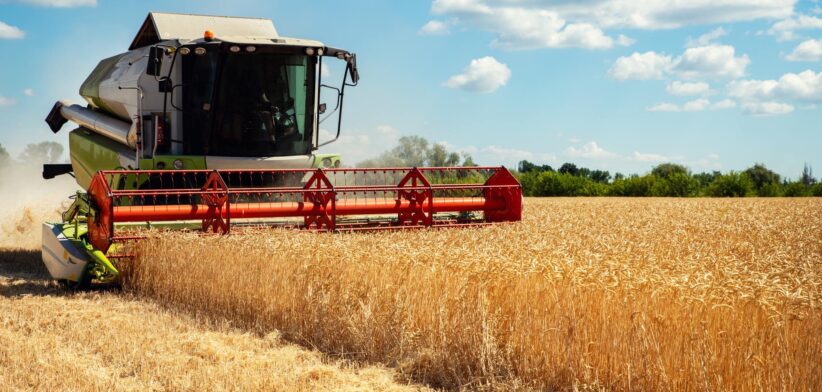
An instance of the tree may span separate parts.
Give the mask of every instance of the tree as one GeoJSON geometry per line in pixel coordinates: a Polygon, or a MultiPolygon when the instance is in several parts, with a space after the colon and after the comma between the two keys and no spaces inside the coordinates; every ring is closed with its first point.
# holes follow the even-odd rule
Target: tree
{"type": "Polygon", "coordinates": [[[537,172],[542,172],[547,171],[552,172],[555,170],[549,165],[545,164],[541,165],[537,165],[526,160],[518,162],[518,170],[520,173],[537,172]]]}
{"type": "Polygon", "coordinates": [[[611,177],[610,173],[608,171],[596,170],[592,170],[588,175],[589,178],[594,181],[598,183],[606,184],[610,181],[611,177]]]}
{"type": "Polygon", "coordinates": [[[732,171],[716,178],[708,189],[708,194],[713,197],[742,197],[747,196],[752,193],[753,187],[752,181],[746,175],[732,171]]]}
{"type": "Polygon", "coordinates": [[[438,167],[447,166],[446,162],[449,154],[446,148],[442,144],[436,143],[427,151],[427,155],[428,165],[438,167]]]}
{"type": "Polygon", "coordinates": [[[399,139],[399,145],[392,150],[394,156],[400,159],[406,166],[419,167],[424,166],[428,157],[429,153],[428,149],[429,143],[425,138],[418,136],[404,136],[399,139]]]}
{"type": "Polygon", "coordinates": [[[2,168],[6,166],[10,163],[11,158],[6,149],[0,143],[0,168],[2,168]]]}
{"type": "Polygon", "coordinates": [[[711,184],[717,177],[721,176],[721,172],[717,171],[714,171],[710,173],[705,172],[692,175],[699,183],[699,187],[705,188],[711,185],[711,184]]]}
{"type": "Polygon", "coordinates": [[[767,168],[764,164],[758,163],[743,172],[751,181],[758,196],[777,196],[779,193],[779,186],[781,179],[780,175],[767,168]]]}
{"type": "Polygon", "coordinates": [[[425,138],[418,136],[406,136],[400,138],[397,146],[385,152],[378,157],[358,163],[358,167],[416,167],[433,166],[440,167],[444,166],[449,167],[459,166],[461,158],[463,161],[462,166],[477,166],[469,154],[465,153],[461,156],[458,152],[449,152],[445,146],[438,143],[430,144],[425,138]]]}
{"type": "Polygon", "coordinates": [[[447,158],[445,162],[445,166],[452,167],[461,165],[460,164],[460,154],[456,152],[453,152],[449,153],[447,158]]]}
{"type": "Polygon", "coordinates": [[[810,186],[816,183],[816,179],[813,176],[812,168],[806,163],[804,166],[800,182],[807,186],[810,186]]]}
{"type": "Polygon", "coordinates": [[[579,175],[579,170],[575,164],[571,163],[565,163],[559,168],[558,172],[564,174],[569,174],[575,176],[579,175]]]}
{"type": "Polygon", "coordinates": [[[61,144],[47,141],[35,144],[28,144],[24,150],[20,155],[20,160],[25,163],[33,163],[37,164],[48,163],[54,163],[58,162],[63,153],[64,148],[61,144]]]}
{"type": "Polygon", "coordinates": [[[473,160],[473,159],[471,155],[465,152],[464,151],[462,155],[463,161],[462,166],[465,167],[471,167],[478,166],[473,160]]]}
{"type": "Polygon", "coordinates": [[[651,174],[652,174],[663,179],[668,179],[676,174],[682,174],[690,176],[690,171],[685,167],[681,165],[673,163],[663,163],[653,168],[651,174]]]}

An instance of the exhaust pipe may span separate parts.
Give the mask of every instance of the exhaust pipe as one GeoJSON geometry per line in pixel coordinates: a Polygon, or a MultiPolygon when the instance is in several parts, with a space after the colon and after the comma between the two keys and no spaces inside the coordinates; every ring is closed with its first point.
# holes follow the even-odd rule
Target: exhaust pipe
{"type": "Polygon", "coordinates": [[[136,134],[131,131],[131,124],[94,111],[76,104],[72,104],[66,101],[57,101],[47,117],[46,121],[52,131],[56,134],[67,121],[71,121],[83,127],[133,149],[136,149],[136,134]]]}

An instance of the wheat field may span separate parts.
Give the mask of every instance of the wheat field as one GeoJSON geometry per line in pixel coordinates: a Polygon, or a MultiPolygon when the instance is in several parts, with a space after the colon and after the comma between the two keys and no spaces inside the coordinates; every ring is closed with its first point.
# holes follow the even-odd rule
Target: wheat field
{"type": "Polygon", "coordinates": [[[422,386],[397,383],[394,369],[332,358],[320,352],[287,342],[274,330],[262,335],[224,322],[214,322],[116,290],[69,292],[52,282],[40,258],[40,230],[42,221],[59,221],[61,207],[76,185],[72,179],[57,181],[23,181],[39,177],[39,167],[12,175],[0,171],[0,200],[6,208],[0,212],[0,359],[0,391],[250,391],[265,390],[288,391],[400,391],[426,389],[422,386]]]}
{"type": "Polygon", "coordinates": [[[275,230],[219,237],[179,234],[156,236],[137,245],[137,259],[125,270],[124,290],[173,310],[262,335],[278,331],[284,339],[341,359],[392,367],[399,379],[447,389],[747,390],[821,390],[822,382],[822,199],[643,199],[527,199],[523,223],[469,229],[349,234],[322,234],[275,230]]]}

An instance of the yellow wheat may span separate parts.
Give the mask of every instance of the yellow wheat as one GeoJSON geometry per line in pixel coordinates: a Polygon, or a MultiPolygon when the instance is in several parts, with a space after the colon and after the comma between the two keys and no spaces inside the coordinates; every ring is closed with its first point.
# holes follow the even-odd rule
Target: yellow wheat
{"type": "Polygon", "coordinates": [[[444,388],[494,389],[723,390],[820,390],[822,384],[822,199],[532,199],[526,201],[525,218],[522,223],[471,229],[353,234],[320,234],[282,230],[260,231],[222,237],[200,237],[189,234],[158,235],[138,244],[136,260],[125,270],[125,289],[167,305],[264,334],[278,329],[285,338],[335,355],[392,366],[409,379],[444,388]]]}

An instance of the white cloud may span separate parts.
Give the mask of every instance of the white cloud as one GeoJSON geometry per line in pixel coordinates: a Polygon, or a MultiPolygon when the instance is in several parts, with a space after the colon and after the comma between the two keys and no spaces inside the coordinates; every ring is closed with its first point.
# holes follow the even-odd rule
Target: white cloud
{"type": "Polygon", "coordinates": [[[536,153],[524,150],[502,147],[494,145],[491,145],[487,147],[478,149],[476,154],[471,154],[479,156],[483,161],[496,162],[512,167],[520,161],[525,160],[544,162],[548,161],[552,162],[557,160],[555,155],[544,153],[536,153]]]}
{"type": "Polygon", "coordinates": [[[745,113],[757,116],[765,116],[787,114],[795,110],[792,105],[784,103],[770,101],[768,102],[750,102],[742,104],[742,108],[745,113]]]}
{"type": "MultiPolygon", "coordinates": [[[[492,1],[487,3],[479,0],[435,0],[432,5],[432,12],[439,15],[449,15],[459,23],[463,23],[497,34],[492,46],[504,49],[527,49],[573,47],[592,49],[605,49],[614,46],[614,39],[606,35],[601,29],[590,23],[569,23],[549,7],[519,7],[492,1]]],[[[629,37],[620,38],[620,43],[628,43],[629,37]]]]}
{"type": "Polygon", "coordinates": [[[810,39],[799,44],[786,58],[791,61],[818,61],[822,60],[822,39],[810,39]]]}
{"type": "Polygon", "coordinates": [[[325,79],[331,76],[331,72],[327,64],[328,63],[323,62],[321,67],[320,72],[321,78],[325,79]]]}
{"type": "Polygon", "coordinates": [[[423,35],[446,35],[450,33],[447,23],[441,21],[435,20],[431,20],[421,27],[418,34],[423,35]]]}
{"type": "Polygon", "coordinates": [[[815,30],[822,29],[822,18],[805,15],[798,15],[798,16],[785,19],[778,22],[773,25],[767,30],[767,34],[776,36],[778,40],[783,41],[796,39],[800,37],[796,32],[798,30],[815,30]]]}
{"type": "Polygon", "coordinates": [[[9,98],[1,96],[0,97],[0,107],[6,106],[10,106],[16,104],[16,100],[9,98]]]}
{"type": "Polygon", "coordinates": [[[579,148],[570,145],[566,150],[566,154],[570,157],[577,158],[600,159],[617,158],[618,154],[606,150],[597,145],[596,141],[592,141],[579,148]]]}
{"type": "Polygon", "coordinates": [[[694,112],[703,111],[709,108],[711,103],[708,99],[700,98],[690,101],[689,101],[680,106],[672,103],[660,103],[647,108],[648,111],[655,112],[694,112]]]}
{"type": "Polygon", "coordinates": [[[729,45],[709,45],[698,47],[688,48],[674,63],[672,67],[672,72],[677,75],[687,79],[710,78],[736,78],[744,76],[748,65],[750,64],[750,58],[746,55],[736,56],[734,47],[729,45]]]}
{"type": "Polygon", "coordinates": [[[709,84],[704,82],[687,82],[673,81],[667,85],[666,90],[669,94],[677,96],[684,96],[707,95],[713,92],[712,91],[709,84]]]}
{"type": "Polygon", "coordinates": [[[20,2],[32,5],[41,6],[63,8],[67,8],[89,6],[97,6],[97,0],[18,0],[20,2]]]}
{"type": "Polygon", "coordinates": [[[707,99],[702,98],[686,102],[683,106],[683,111],[688,112],[702,111],[708,108],[711,102],[707,99]]]}
{"type": "Polygon", "coordinates": [[[30,88],[28,88],[23,90],[24,95],[30,97],[35,95],[34,90],[30,88]]]}
{"type": "Polygon", "coordinates": [[[736,78],[744,76],[751,59],[746,55],[737,56],[733,46],[725,45],[710,45],[685,49],[684,53],[674,59],[670,56],[651,51],[643,53],[636,52],[629,56],[618,57],[608,72],[611,77],[618,80],[634,79],[638,80],[661,79],[666,75],[672,75],[687,79],[703,79],[736,78]]]}
{"type": "Polygon", "coordinates": [[[810,70],[807,70],[797,74],[793,73],[787,73],[783,75],[777,80],[744,80],[731,82],[728,86],[728,95],[744,101],[772,101],[776,99],[786,99],[803,101],[815,103],[822,102],[822,72],[816,73],[810,70]]]}
{"type": "Polygon", "coordinates": [[[694,39],[689,38],[686,45],[688,47],[694,47],[705,46],[713,44],[719,38],[720,38],[728,33],[723,27],[719,27],[694,39]]]}
{"type": "Polygon", "coordinates": [[[511,71],[508,66],[498,61],[492,57],[488,56],[481,58],[472,60],[463,73],[453,76],[446,81],[443,85],[447,87],[462,89],[468,91],[484,93],[490,93],[505,85],[511,77],[511,71]]]}
{"type": "Polygon", "coordinates": [[[17,27],[10,25],[0,21],[0,39],[20,39],[25,36],[25,32],[17,27]]]}
{"type": "Polygon", "coordinates": [[[737,104],[734,100],[729,99],[725,99],[715,103],[711,106],[711,110],[721,110],[734,108],[738,105],[737,104]]]}
{"type": "Polygon", "coordinates": [[[671,56],[663,55],[649,50],[649,52],[641,53],[636,52],[629,56],[624,56],[617,59],[608,72],[611,77],[618,80],[626,80],[631,79],[640,80],[661,79],[666,71],[670,68],[672,61],[671,56]]]}
{"type": "Polygon", "coordinates": [[[567,0],[433,0],[432,11],[437,14],[445,14],[457,16],[479,14],[497,14],[501,20],[511,20],[497,12],[500,8],[515,9],[532,13],[543,11],[551,12],[573,23],[586,23],[602,28],[670,29],[693,25],[701,25],[762,19],[778,19],[787,18],[793,15],[795,0],[691,0],[687,1],[655,0],[632,1],[626,0],[587,0],[583,1],[567,0]]]}
{"type": "Polygon", "coordinates": [[[632,45],[637,41],[633,39],[622,34],[620,34],[617,39],[617,43],[621,46],[628,46],[632,45]]]}
{"type": "Polygon", "coordinates": [[[672,160],[665,156],[660,154],[650,153],[641,153],[637,151],[634,151],[630,158],[631,160],[639,162],[646,162],[650,163],[665,162],[672,160]]]}
{"type": "Polygon", "coordinates": [[[389,125],[380,125],[376,127],[376,131],[381,135],[386,137],[390,139],[398,139],[400,134],[398,130],[389,125]]]}
{"type": "Polygon", "coordinates": [[[660,103],[650,106],[645,110],[652,112],[679,112],[683,110],[677,105],[672,103],[660,103]]]}

